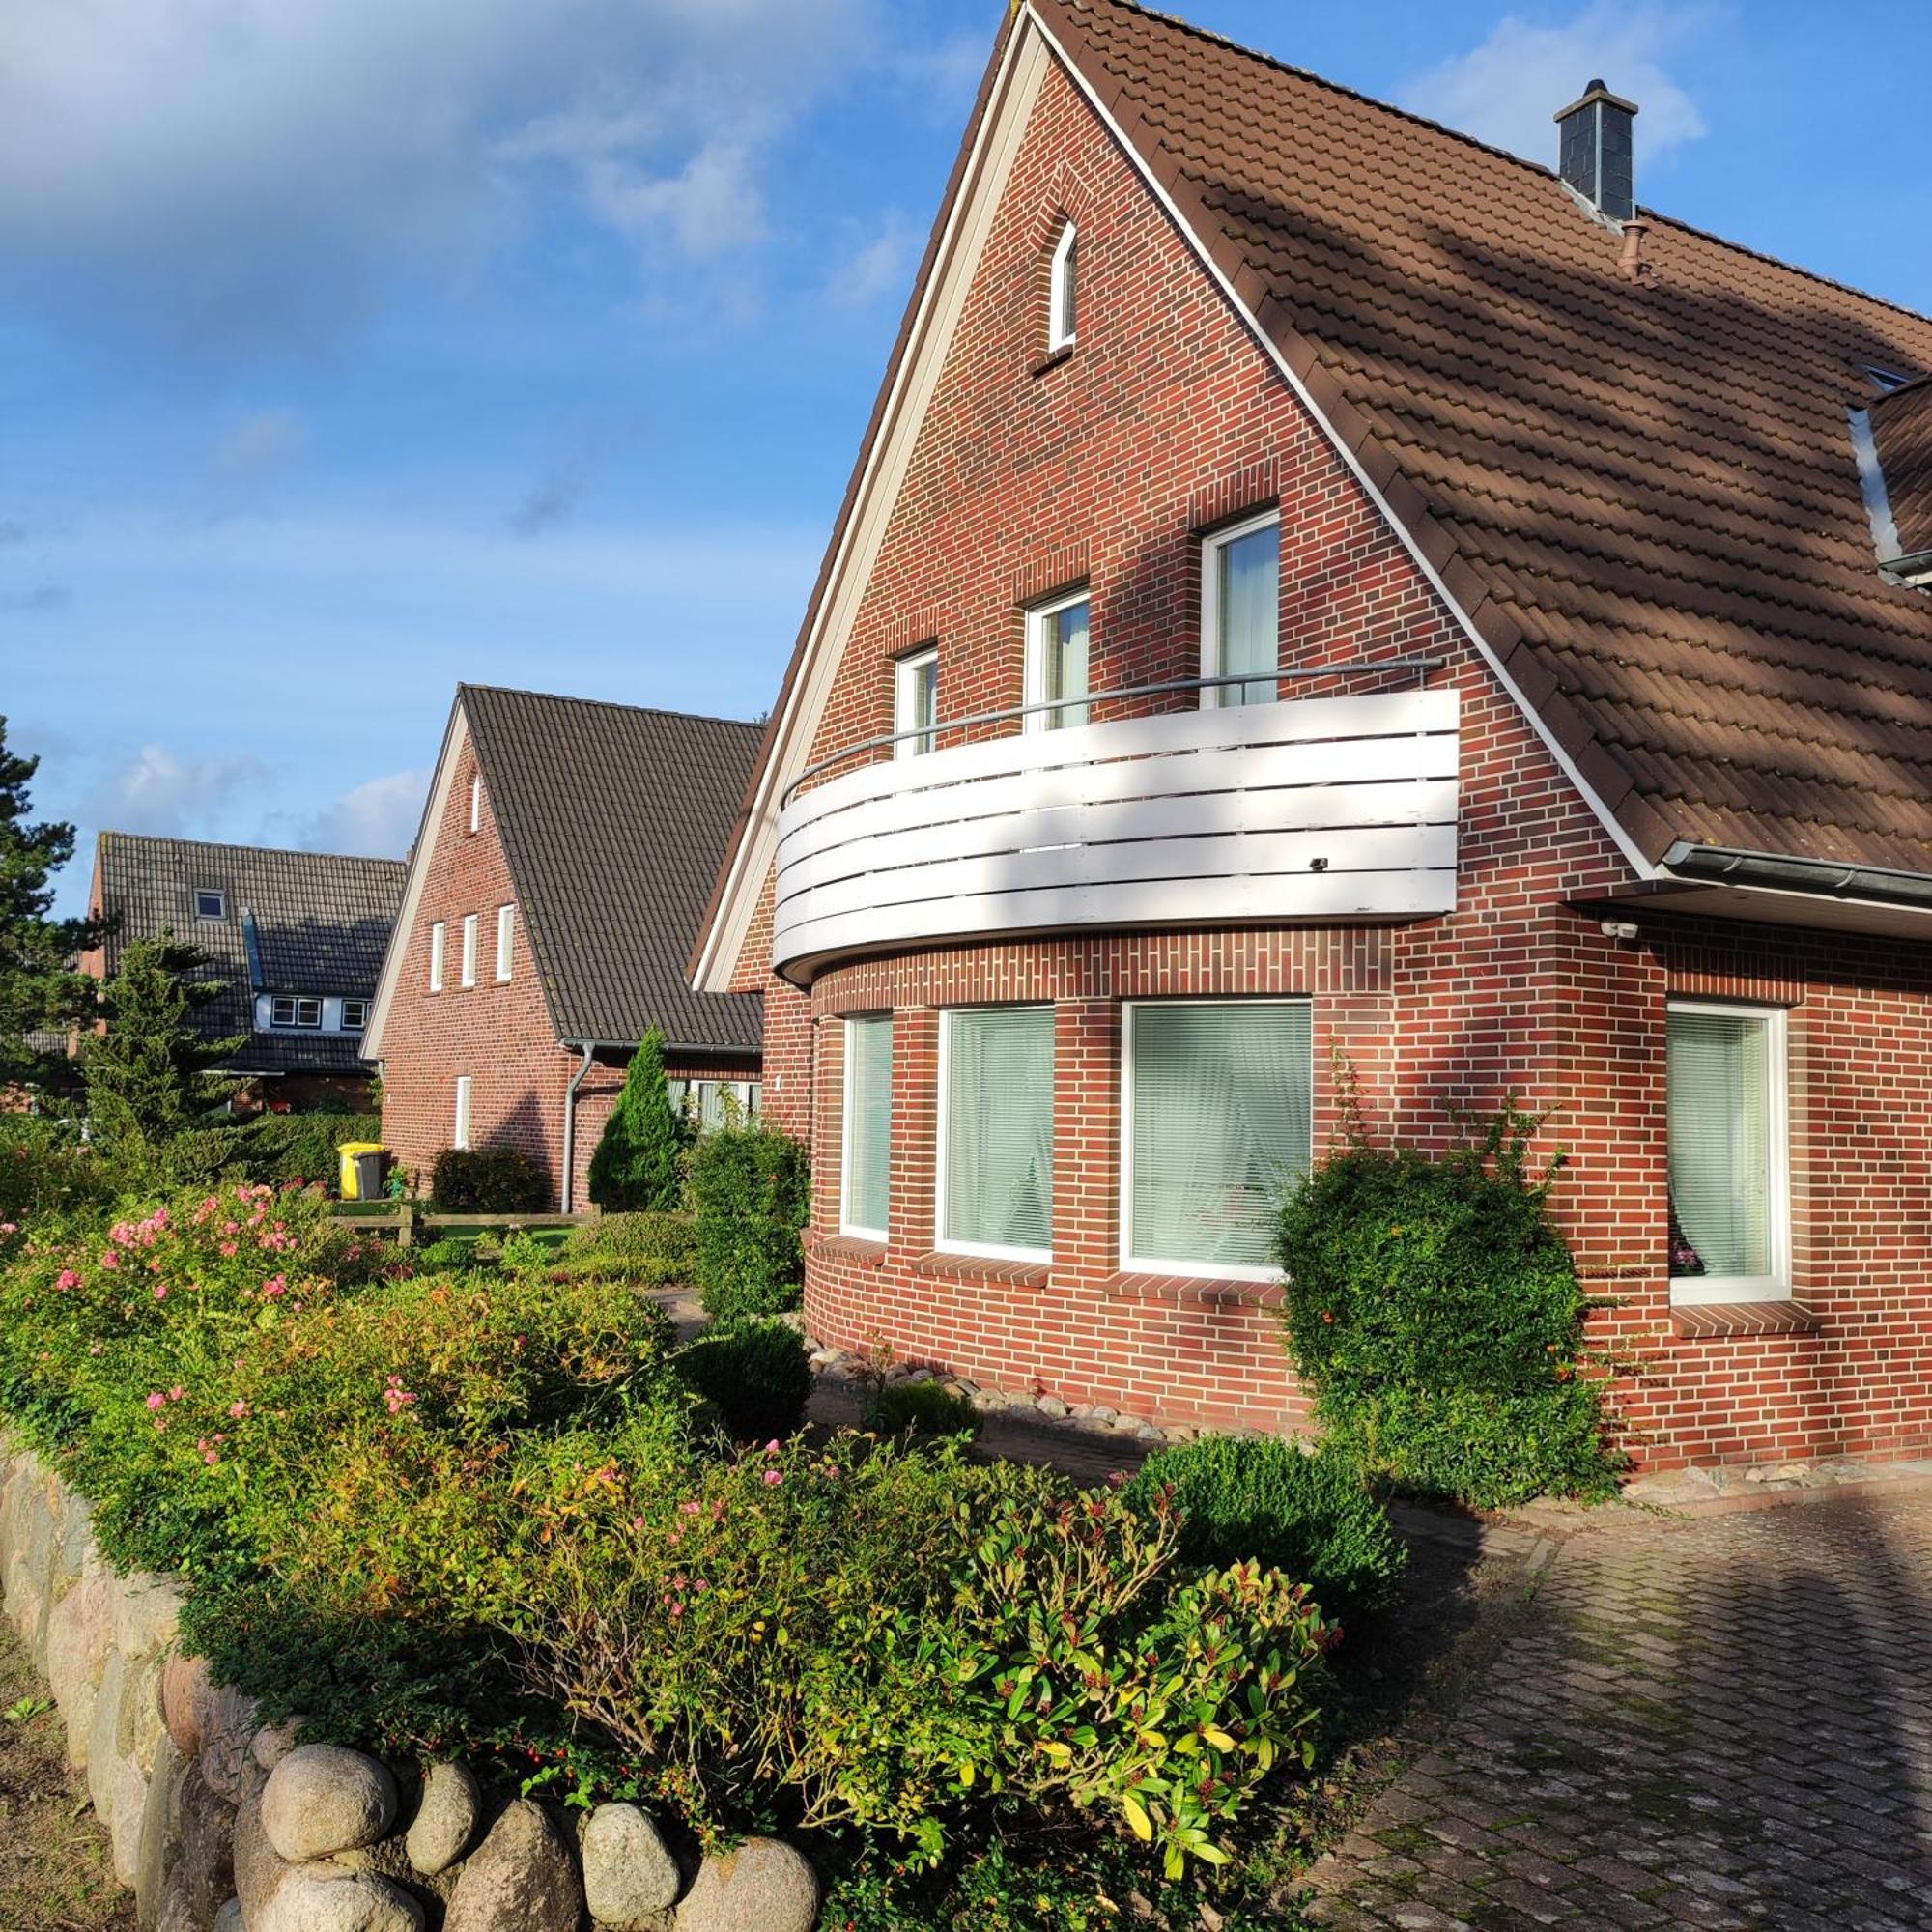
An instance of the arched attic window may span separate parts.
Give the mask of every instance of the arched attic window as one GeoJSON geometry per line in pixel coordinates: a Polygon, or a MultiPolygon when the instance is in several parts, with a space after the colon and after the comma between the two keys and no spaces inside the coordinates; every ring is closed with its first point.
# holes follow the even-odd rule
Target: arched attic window
{"type": "Polygon", "coordinates": [[[1075,341],[1077,322],[1078,232],[1075,223],[1068,219],[1063,226],[1051,258],[1049,279],[1048,323],[1048,354],[1071,347],[1075,341]]]}

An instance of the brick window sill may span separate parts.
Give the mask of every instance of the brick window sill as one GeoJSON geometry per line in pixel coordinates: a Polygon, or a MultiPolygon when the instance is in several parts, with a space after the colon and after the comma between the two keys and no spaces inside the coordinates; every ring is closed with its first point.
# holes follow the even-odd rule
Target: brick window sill
{"type": "Polygon", "coordinates": [[[1680,1338],[1696,1339],[1765,1335],[1812,1333],[1820,1329],[1820,1319],[1813,1311],[1795,1301],[1681,1303],[1673,1305],[1670,1312],[1672,1329],[1680,1338]]]}
{"type": "Polygon", "coordinates": [[[1113,1274],[1102,1285],[1102,1293],[1111,1299],[1162,1301],[1180,1306],[1244,1306],[1278,1308],[1283,1303],[1284,1290],[1281,1282],[1260,1282],[1235,1278],[1203,1277],[1122,1271],[1113,1274]]]}
{"type": "Polygon", "coordinates": [[[815,1258],[877,1268],[883,1265],[888,1252],[886,1244],[862,1237],[839,1234],[815,1236],[811,1241],[810,1250],[815,1258]]]}
{"type": "Polygon", "coordinates": [[[1040,378],[1072,358],[1077,345],[1073,343],[1067,343],[1035,361],[1030,372],[1035,379],[1040,378]]]}
{"type": "Polygon", "coordinates": [[[1044,1288],[1050,1279],[1050,1264],[1004,1260],[942,1251],[930,1251],[914,1259],[911,1271],[918,1276],[931,1279],[992,1282],[1044,1288]]]}

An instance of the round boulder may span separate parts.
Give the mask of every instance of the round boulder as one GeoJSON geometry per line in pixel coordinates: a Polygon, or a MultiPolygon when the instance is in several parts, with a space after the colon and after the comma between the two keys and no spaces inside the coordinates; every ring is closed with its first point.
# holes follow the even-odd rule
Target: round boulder
{"type": "Polygon", "coordinates": [[[313,1745],[295,1747],[271,1771],[262,1796],[262,1825],[269,1842],[284,1860],[297,1863],[368,1846],[385,1834],[395,1820],[398,1800],[394,1780],[384,1766],[361,1753],[336,1746],[313,1745]]]}
{"type": "Polygon", "coordinates": [[[590,1815],[580,1843],[585,1894],[592,1918],[611,1932],[656,1932],[666,1909],[675,1901],[680,1884],[679,1870],[653,1820],[640,1808],[623,1803],[599,1805],[590,1815]]]}
{"type": "Polygon", "coordinates": [[[294,1870],[287,1872],[264,1905],[256,1909],[247,1921],[248,1932],[424,1932],[423,1909],[398,1887],[382,1878],[362,1875],[323,1877],[294,1870]]]}
{"type": "Polygon", "coordinates": [[[427,1771],[419,1808],[406,1834],[406,1849],[412,1867],[425,1876],[439,1875],[461,1859],[475,1833],[483,1810],[478,1780],[465,1764],[455,1762],[435,1764],[427,1771]]]}
{"type": "Polygon", "coordinates": [[[692,1889],[677,1910],[675,1932],[811,1932],[818,1913],[819,1893],[815,1873],[808,1861],[792,1847],[771,1838],[749,1838],[731,1852],[704,1860],[692,1889]]]}
{"type": "Polygon", "coordinates": [[[510,1804],[462,1869],[449,1900],[443,1932],[577,1932],[583,1909],[583,1892],[572,1853],[547,1812],[533,1802],[522,1800],[510,1804]]]}

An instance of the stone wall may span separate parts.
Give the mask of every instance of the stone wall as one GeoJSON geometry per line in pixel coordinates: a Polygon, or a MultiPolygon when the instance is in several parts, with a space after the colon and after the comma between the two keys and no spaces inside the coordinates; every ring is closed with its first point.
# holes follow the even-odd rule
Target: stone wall
{"type": "Polygon", "coordinates": [[[583,1816],[490,1788],[465,1764],[390,1766],[335,1746],[295,1745],[293,1727],[264,1725],[251,1699],[213,1682],[204,1661],[183,1655],[175,1642],[180,1590],[162,1577],[118,1575],[99,1555],[84,1502],[33,1455],[0,1440],[0,1586],[6,1613],[49,1687],[67,1727],[69,1762],[84,1779],[111,1844],[116,1876],[134,1892],[139,1932],[810,1932],[818,1915],[818,1884],[810,1862],[781,1841],[750,1838],[728,1854],[698,1859],[638,1806],[608,1804],[583,1816]]]}

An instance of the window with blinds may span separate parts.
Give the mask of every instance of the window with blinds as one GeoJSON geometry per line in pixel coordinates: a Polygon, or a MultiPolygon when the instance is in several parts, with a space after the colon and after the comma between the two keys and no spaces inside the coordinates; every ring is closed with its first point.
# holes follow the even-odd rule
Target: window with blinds
{"type": "Polygon", "coordinates": [[[941,1245],[967,1252],[1022,1260],[1046,1259],[1051,1247],[1054,1017],[1051,1006],[957,1009],[943,1014],[939,1229],[941,1245]]]}
{"type": "Polygon", "coordinates": [[[1308,1171],[1312,1157],[1312,1034],[1310,1006],[1304,1001],[1134,1003],[1125,1010],[1124,1038],[1127,1177],[1123,1243],[1127,1267],[1271,1277],[1275,1215],[1287,1190],[1308,1171]]]}
{"type": "Polygon", "coordinates": [[[1668,1142],[1672,1293],[1681,1300],[1762,1297],[1786,1293],[1783,1013],[1775,1010],[1673,1003],[1667,1017],[1668,1142]]]}
{"type": "Polygon", "coordinates": [[[847,1019],[844,1024],[845,1055],[844,1128],[840,1216],[842,1232],[879,1240],[887,1239],[892,1111],[893,1017],[888,1013],[847,1019]]]}

